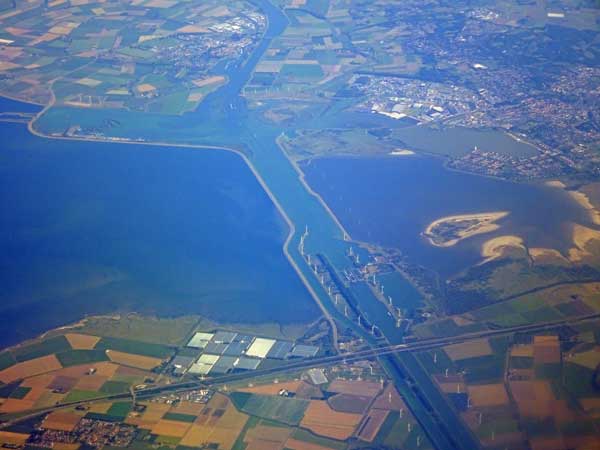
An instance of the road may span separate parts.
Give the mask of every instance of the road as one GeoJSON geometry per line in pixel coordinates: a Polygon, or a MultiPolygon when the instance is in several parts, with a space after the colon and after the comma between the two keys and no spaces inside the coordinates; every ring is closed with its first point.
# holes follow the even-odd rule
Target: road
{"type": "Polygon", "coordinates": [[[17,423],[61,409],[65,409],[97,402],[150,398],[161,394],[172,393],[180,393],[192,390],[210,388],[277,374],[281,373],[292,372],[315,367],[324,367],[393,354],[418,352],[471,340],[512,334],[522,332],[539,332],[551,330],[561,326],[572,325],[600,319],[600,313],[574,318],[493,330],[489,330],[449,337],[426,339],[409,343],[388,345],[338,355],[307,359],[289,362],[280,366],[267,369],[228,374],[207,379],[186,381],[160,386],[142,389],[126,393],[109,395],[90,400],[85,400],[58,405],[52,407],[27,412],[23,415],[0,424],[0,429],[4,429],[17,423]]]}

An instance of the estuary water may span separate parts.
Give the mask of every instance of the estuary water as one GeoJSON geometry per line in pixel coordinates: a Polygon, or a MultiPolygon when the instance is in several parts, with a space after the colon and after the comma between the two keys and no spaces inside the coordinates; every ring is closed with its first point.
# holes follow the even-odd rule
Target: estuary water
{"type": "MultiPolygon", "coordinates": [[[[273,37],[283,32],[287,23],[287,17],[267,0],[252,0],[269,16],[269,28],[263,41],[230,83],[208,96],[197,111],[181,116],[166,116],[146,114],[141,122],[135,113],[116,110],[78,110],[66,107],[51,108],[35,125],[36,129],[48,134],[61,134],[69,124],[79,124],[100,134],[159,142],[171,142],[230,146],[243,150],[297,229],[289,246],[289,253],[305,280],[331,315],[346,328],[350,328],[372,346],[376,344],[374,337],[357,324],[346,319],[336,307],[298,250],[301,231],[306,227],[311,231],[305,242],[305,252],[325,254],[338,272],[352,265],[346,255],[350,243],[344,242],[341,230],[317,198],[304,188],[295,169],[275,142],[282,130],[266,124],[247,109],[244,99],[239,96],[239,90],[270,43],[273,37]]],[[[245,268],[250,275],[257,274],[254,282],[266,281],[265,297],[255,296],[261,303],[252,303],[247,295],[243,295],[243,300],[229,306],[217,295],[213,297],[217,304],[203,303],[206,308],[219,308],[221,314],[234,313],[248,322],[256,312],[252,308],[264,308],[270,318],[279,313],[279,321],[299,321],[304,317],[314,317],[316,312],[304,289],[300,289],[298,279],[293,280],[288,263],[280,259],[281,251],[270,253],[269,248],[253,243],[248,248],[253,266],[245,268]]],[[[454,441],[461,442],[465,448],[474,448],[471,437],[419,365],[410,371],[430,403],[446,425],[442,427],[432,418],[415,386],[408,386],[402,365],[413,362],[409,353],[380,358],[427,435],[438,449],[456,448],[454,441]],[[453,439],[446,429],[453,429],[453,439]]],[[[401,338],[395,329],[393,319],[383,312],[384,307],[370,296],[358,299],[360,309],[376,320],[389,341],[396,342],[401,338]]],[[[221,171],[201,162],[195,167],[208,178],[214,175],[214,182],[218,185],[222,178],[231,175],[232,165],[221,171]]],[[[234,230],[223,230],[215,228],[210,240],[220,242],[220,237],[226,236],[225,242],[239,251],[239,246],[232,244],[234,230]]],[[[199,202],[196,186],[180,195],[192,195],[195,202],[199,202]]],[[[266,242],[281,241],[271,236],[266,242]]],[[[190,160],[182,159],[182,164],[190,164],[190,160]]],[[[238,185],[246,189],[246,185],[237,181],[238,185]]],[[[236,279],[231,279],[232,286],[236,286],[236,279]]],[[[277,233],[277,229],[271,229],[269,233],[277,233]]],[[[265,218],[260,214],[257,221],[265,218]]],[[[203,230],[193,229],[199,234],[203,230]]],[[[163,170],[162,163],[157,169],[163,170]]],[[[195,203],[188,208],[199,206],[195,203]]]]}
{"type": "Polygon", "coordinates": [[[522,237],[528,246],[556,248],[564,252],[570,244],[569,222],[589,223],[585,211],[562,190],[545,186],[514,183],[451,171],[445,168],[441,159],[416,155],[405,157],[359,158],[332,158],[314,159],[302,165],[307,181],[331,207],[353,238],[399,249],[414,261],[434,269],[447,277],[481,260],[480,251],[483,242],[492,237],[505,234],[515,234],[522,237]],[[495,232],[472,237],[450,248],[433,247],[421,234],[432,221],[448,215],[509,210],[510,215],[500,222],[501,228],[495,232]]]}
{"type": "Polygon", "coordinates": [[[130,310],[163,315],[201,314],[218,321],[241,322],[307,322],[317,317],[318,309],[282,252],[288,227],[243,160],[232,152],[75,141],[47,140],[32,136],[23,124],[0,123],[0,230],[0,346],[13,344],[51,328],[79,319],[85,315],[130,310]]]}

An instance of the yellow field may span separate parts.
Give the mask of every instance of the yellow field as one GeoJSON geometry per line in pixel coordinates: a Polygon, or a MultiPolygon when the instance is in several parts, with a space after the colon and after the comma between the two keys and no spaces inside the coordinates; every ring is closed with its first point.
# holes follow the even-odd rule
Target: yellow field
{"type": "Polygon", "coordinates": [[[368,381],[346,380],[336,379],[329,385],[328,391],[353,395],[358,395],[374,397],[380,392],[381,388],[380,383],[368,381]]]}
{"type": "Polygon", "coordinates": [[[44,420],[41,426],[46,429],[65,431],[69,432],[73,430],[81,419],[81,416],[70,412],[55,411],[49,414],[44,420]]]}
{"type": "Polygon", "coordinates": [[[55,375],[51,373],[43,374],[28,378],[21,383],[21,387],[31,387],[32,389],[39,388],[45,388],[54,379],[55,375]]]}
{"type": "Polygon", "coordinates": [[[389,412],[387,410],[371,409],[368,413],[366,420],[363,424],[359,430],[358,437],[362,440],[366,442],[373,442],[373,441],[379,432],[380,429],[386,419],[389,412]]]}
{"type": "Polygon", "coordinates": [[[560,343],[557,336],[536,336],[534,339],[533,351],[535,364],[557,363],[560,362],[561,356],[560,347],[560,343]]]}
{"type": "Polygon", "coordinates": [[[181,441],[181,445],[184,445],[192,447],[198,447],[208,443],[218,444],[219,449],[231,449],[236,441],[241,429],[235,433],[228,429],[216,427],[211,427],[204,425],[199,425],[193,424],[188,432],[181,441]]]}
{"type": "Polygon", "coordinates": [[[353,434],[355,429],[360,422],[362,415],[358,414],[345,413],[337,412],[330,408],[326,401],[316,400],[312,400],[309,405],[301,422],[300,426],[308,429],[312,431],[316,434],[340,440],[348,439],[353,434]]]}
{"type": "Polygon", "coordinates": [[[21,379],[60,369],[62,368],[62,366],[54,354],[38,358],[37,358],[24,362],[18,363],[4,370],[0,371],[0,381],[4,383],[9,383],[21,379]]]}
{"type": "Polygon", "coordinates": [[[77,450],[82,445],[78,443],[62,443],[58,442],[60,443],[54,443],[53,450],[77,450]]]}
{"type": "Polygon", "coordinates": [[[106,361],[106,362],[95,363],[93,367],[96,369],[95,374],[99,376],[105,376],[109,378],[115,375],[120,366],[111,362],[106,361]]]}
{"type": "Polygon", "coordinates": [[[46,390],[44,394],[37,401],[34,406],[36,408],[44,408],[49,407],[54,405],[58,402],[61,402],[64,397],[66,397],[66,394],[58,393],[54,393],[50,391],[46,390]]]}
{"type": "Polygon", "coordinates": [[[372,406],[374,408],[381,409],[398,411],[402,409],[407,409],[407,407],[396,389],[393,384],[389,384],[379,397],[375,401],[372,406]]]}
{"type": "Polygon", "coordinates": [[[276,443],[280,443],[282,446],[289,437],[291,433],[291,428],[275,427],[262,425],[258,425],[247,432],[244,438],[245,442],[263,441],[276,443]]]}
{"type": "Polygon", "coordinates": [[[203,409],[204,405],[187,401],[182,401],[171,409],[171,412],[176,413],[182,414],[197,415],[203,409]]]}
{"type": "Polygon", "coordinates": [[[65,336],[72,348],[77,350],[81,349],[84,350],[88,350],[93,349],[100,339],[100,337],[94,336],[75,333],[66,333],[65,336]]]}
{"type": "Polygon", "coordinates": [[[467,341],[467,342],[451,345],[444,347],[444,350],[448,356],[453,361],[462,360],[477,357],[492,355],[492,350],[487,339],[476,339],[478,340],[467,341]]]}
{"type": "Polygon", "coordinates": [[[35,403],[48,391],[44,387],[36,386],[37,387],[32,387],[30,391],[28,392],[24,398],[24,400],[31,401],[35,403]]]}
{"type": "Polygon", "coordinates": [[[510,381],[510,387],[511,393],[517,404],[521,416],[530,417],[545,417],[550,415],[555,398],[549,382],[545,380],[538,380],[534,381],[510,381]]]}
{"type": "Polygon", "coordinates": [[[474,385],[468,387],[469,398],[471,399],[471,404],[475,407],[485,407],[506,405],[510,402],[505,388],[503,384],[499,383],[498,384],[474,385]]]}
{"type": "Polygon", "coordinates": [[[241,392],[247,392],[256,394],[269,395],[277,395],[282,388],[289,391],[295,393],[300,386],[304,382],[300,381],[289,381],[287,382],[276,383],[243,388],[237,390],[241,392]]]}
{"type": "Polygon", "coordinates": [[[524,345],[516,345],[511,348],[511,356],[514,357],[533,357],[533,352],[534,350],[532,345],[526,344],[522,344],[524,345]]]}
{"type": "MultiPolygon", "coordinates": [[[[159,403],[148,403],[147,408],[144,412],[141,419],[145,422],[153,425],[157,423],[164,415],[170,409],[170,405],[159,403]]],[[[140,428],[146,428],[144,425],[140,428]]],[[[147,429],[151,429],[151,425],[150,427],[147,429]]]]}
{"type": "Polygon", "coordinates": [[[89,405],[89,409],[88,412],[94,413],[103,414],[107,413],[113,403],[111,402],[103,402],[99,403],[93,403],[89,405]]]}
{"type": "Polygon", "coordinates": [[[156,367],[162,363],[162,359],[145,356],[126,353],[113,350],[107,350],[106,353],[110,360],[118,364],[129,366],[146,370],[150,370],[156,367]]]}
{"type": "Polygon", "coordinates": [[[225,409],[225,413],[214,422],[214,416],[205,424],[194,423],[179,444],[192,447],[198,447],[208,443],[214,443],[219,445],[219,449],[228,449],[232,448],[248,419],[247,415],[237,411],[235,407],[230,403],[229,399],[221,394],[215,394],[207,406],[213,410],[220,409],[225,409]]]}
{"type": "Polygon", "coordinates": [[[0,406],[0,412],[4,413],[8,413],[22,411],[32,409],[35,403],[35,402],[22,399],[10,398],[6,400],[0,406]]]}
{"type": "Polygon", "coordinates": [[[108,377],[98,375],[94,374],[95,375],[91,375],[85,376],[80,378],[74,388],[80,390],[95,391],[99,390],[104,383],[108,381],[108,377]]]}
{"type": "Polygon", "coordinates": [[[568,361],[586,367],[590,369],[595,370],[600,362],[600,352],[598,348],[588,351],[576,354],[568,358],[568,361]]]}
{"type": "Polygon", "coordinates": [[[0,431],[0,444],[19,445],[24,445],[30,435],[28,434],[19,433],[4,431],[0,431]]]}
{"type": "Polygon", "coordinates": [[[183,422],[162,419],[152,427],[152,433],[163,436],[179,437],[183,437],[187,433],[192,424],[183,422]]]}

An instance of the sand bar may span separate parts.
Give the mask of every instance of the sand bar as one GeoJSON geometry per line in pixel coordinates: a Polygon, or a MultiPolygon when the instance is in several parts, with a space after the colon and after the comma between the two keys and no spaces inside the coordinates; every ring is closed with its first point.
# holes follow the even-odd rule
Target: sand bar
{"type": "Polygon", "coordinates": [[[425,230],[424,234],[432,245],[439,247],[451,247],[463,240],[476,235],[492,232],[501,227],[495,222],[509,215],[508,211],[499,211],[497,212],[479,213],[448,216],[438,219],[429,224],[425,230]],[[450,227],[452,228],[451,237],[445,237],[439,233],[450,227]]]}
{"type": "Polygon", "coordinates": [[[511,235],[507,235],[494,238],[487,241],[482,245],[481,254],[485,259],[484,263],[503,256],[504,251],[507,247],[518,248],[525,248],[523,239],[517,236],[511,235]]]}

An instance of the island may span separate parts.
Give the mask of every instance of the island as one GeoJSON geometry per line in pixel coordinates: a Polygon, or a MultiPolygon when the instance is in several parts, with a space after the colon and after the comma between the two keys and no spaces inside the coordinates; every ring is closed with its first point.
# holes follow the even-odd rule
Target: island
{"type": "Polygon", "coordinates": [[[493,232],[501,227],[495,223],[509,215],[509,212],[503,211],[498,212],[480,213],[456,215],[443,217],[434,221],[427,226],[424,235],[432,245],[439,247],[451,247],[457,244],[463,240],[476,235],[493,232]]]}

